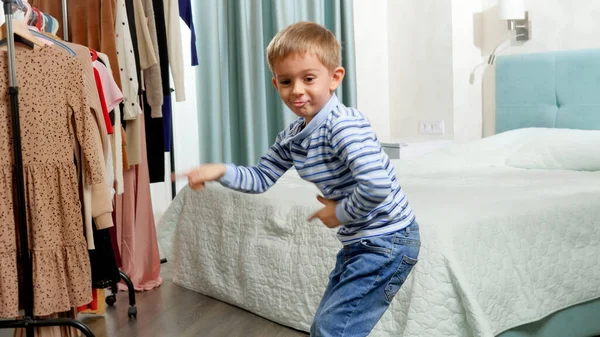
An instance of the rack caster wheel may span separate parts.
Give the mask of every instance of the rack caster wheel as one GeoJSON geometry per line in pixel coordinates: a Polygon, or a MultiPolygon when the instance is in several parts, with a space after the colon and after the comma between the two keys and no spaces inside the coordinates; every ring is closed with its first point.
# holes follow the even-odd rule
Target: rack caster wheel
{"type": "Polygon", "coordinates": [[[133,306],[130,306],[128,309],[128,315],[130,319],[134,319],[137,318],[137,308],[133,306]]]}
{"type": "Polygon", "coordinates": [[[112,295],[108,295],[105,300],[105,303],[109,306],[113,306],[115,304],[116,300],[116,297],[113,293],[112,295]]]}

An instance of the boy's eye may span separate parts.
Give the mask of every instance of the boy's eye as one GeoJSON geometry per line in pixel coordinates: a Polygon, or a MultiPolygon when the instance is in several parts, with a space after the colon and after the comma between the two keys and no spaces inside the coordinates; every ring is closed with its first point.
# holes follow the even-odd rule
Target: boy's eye
{"type": "Polygon", "coordinates": [[[308,82],[312,82],[314,79],[314,77],[308,77],[304,79],[306,80],[304,81],[308,82]]]}
{"type": "Polygon", "coordinates": [[[281,82],[280,80],[280,84],[284,85],[288,85],[290,84],[290,80],[282,80],[281,82]]]}

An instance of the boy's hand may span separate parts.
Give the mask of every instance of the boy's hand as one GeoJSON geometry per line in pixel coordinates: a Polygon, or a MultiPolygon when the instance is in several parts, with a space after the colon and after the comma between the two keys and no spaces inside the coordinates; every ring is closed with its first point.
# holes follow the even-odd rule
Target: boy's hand
{"type": "Polygon", "coordinates": [[[318,218],[320,220],[329,228],[334,228],[340,226],[340,223],[336,216],[336,210],[337,202],[332,200],[326,199],[321,196],[317,196],[318,201],[322,203],[322,204],[326,206],[314,214],[308,219],[311,221],[318,218]]]}
{"type": "MultiPolygon", "coordinates": [[[[204,164],[206,165],[201,165],[181,175],[187,177],[190,187],[195,190],[201,190],[204,186],[206,182],[214,181],[219,179],[225,174],[226,168],[223,164],[204,164]]],[[[172,178],[175,179],[175,177],[172,178]]]]}

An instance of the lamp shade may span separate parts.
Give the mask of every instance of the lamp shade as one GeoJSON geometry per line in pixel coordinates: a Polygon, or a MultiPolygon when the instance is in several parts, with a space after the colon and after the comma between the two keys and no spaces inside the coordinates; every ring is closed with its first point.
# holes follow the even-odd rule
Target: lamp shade
{"type": "Polygon", "coordinates": [[[499,10],[499,15],[501,20],[521,20],[525,18],[525,11],[524,0],[498,0],[499,10]]]}

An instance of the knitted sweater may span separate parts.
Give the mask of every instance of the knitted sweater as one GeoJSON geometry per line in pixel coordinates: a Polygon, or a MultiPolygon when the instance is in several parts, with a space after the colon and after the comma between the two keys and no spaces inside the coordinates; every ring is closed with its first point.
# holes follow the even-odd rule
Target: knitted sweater
{"type": "Polygon", "coordinates": [[[262,193],[270,187],[289,169],[294,166],[302,178],[315,184],[320,190],[325,198],[337,201],[336,215],[342,226],[338,229],[338,237],[343,244],[354,243],[362,238],[392,233],[408,226],[415,218],[405,195],[396,178],[394,168],[379,143],[367,119],[359,111],[345,107],[334,94],[324,108],[304,127],[304,119],[298,119],[279,134],[275,143],[255,167],[239,167],[228,163],[226,172],[220,183],[229,188],[248,193],[262,193]]]}

